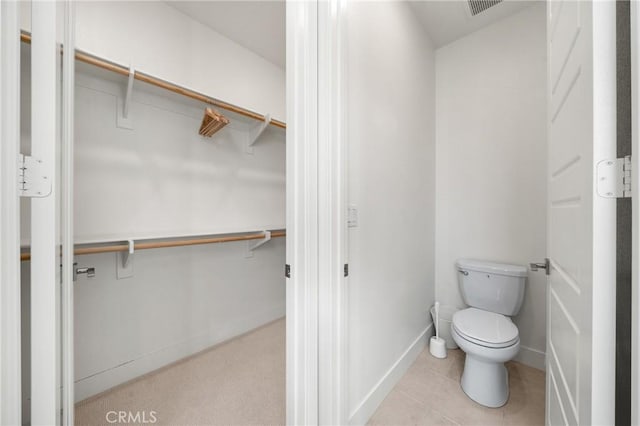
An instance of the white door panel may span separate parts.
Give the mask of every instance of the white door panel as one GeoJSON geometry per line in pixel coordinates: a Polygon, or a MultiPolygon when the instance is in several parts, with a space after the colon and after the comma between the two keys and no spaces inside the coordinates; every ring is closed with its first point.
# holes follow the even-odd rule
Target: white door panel
{"type": "Polygon", "coordinates": [[[576,217],[575,213],[576,207],[565,205],[561,207],[555,207],[554,218],[554,226],[549,227],[549,237],[548,244],[556,249],[553,257],[554,269],[560,270],[565,278],[568,285],[572,287],[579,293],[581,290],[581,284],[585,274],[582,266],[588,259],[588,247],[585,247],[589,237],[580,232],[585,227],[583,218],[576,217]],[[560,233],[556,232],[556,228],[560,233]]]}
{"type": "Polygon", "coordinates": [[[569,312],[569,308],[563,304],[556,292],[551,287],[549,301],[549,316],[551,323],[551,334],[549,337],[549,347],[553,359],[558,369],[558,377],[564,385],[567,392],[567,397],[572,407],[577,407],[578,394],[580,362],[579,354],[580,352],[580,330],[578,324],[573,315],[569,312]]]}
{"type": "Polygon", "coordinates": [[[552,95],[552,100],[557,103],[561,102],[557,99],[562,95],[563,103],[554,109],[554,105],[552,104],[553,111],[558,113],[553,118],[552,124],[555,132],[567,135],[567,138],[559,139],[554,141],[554,157],[549,158],[549,165],[552,179],[559,179],[563,174],[579,164],[583,159],[581,155],[583,150],[579,146],[588,129],[575,128],[575,123],[583,121],[586,114],[589,114],[589,110],[585,103],[587,100],[579,73],[574,84],[570,86],[568,81],[566,88],[564,81],[559,89],[558,95],[552,95]]]}
{"type": "Polygon", "coordinates": [[[563,384],[558,382],[558,381],[555,377],[554,368],[550,365],[547,371],[551,395],[549,399],[550,403],[547,408],[548,412],[548,424],[555,426],[559,426],[577,424],[573,411],[566,412],[564,406],[570,407],[569,406],[566,401],[566,394],[564,391],[563,384]]]}
{"type": "Polygon", "coordinates": [[[551,24],[555,30],[551,37],[551,45],[550,56],[552,92],[555,94],[561,78],[564,74],[563,69],[567,64],[568,60],[575,45],[580,31],[580,20],[579,16],[580,2],[574,1],[565,1],[563,2],[554,2],[559,4],[557,15],[553,17],[551,24]]]}
{"type": "Polygon", "coordinates": [[[547,423],[553,425],[614,424],[614,378],[613,361],[615,342],[615,250],[607,249],[615,245],[615,200],[601,198],[595,195],[595,165],[601,160],[615,154],[615,131],[611,133],[611,125],[615,123],[615,85],[615,58],[606,49],[615,49],[615,1],[598,1],[549,1],[548,14],[548,192],[548,255],[551,267],[548,283],[547,384],[547,423]]]}

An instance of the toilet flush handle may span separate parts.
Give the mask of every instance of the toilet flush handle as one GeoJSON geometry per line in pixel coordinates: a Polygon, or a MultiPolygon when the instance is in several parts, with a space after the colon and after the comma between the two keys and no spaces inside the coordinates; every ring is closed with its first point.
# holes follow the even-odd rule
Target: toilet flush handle
{"type": "Polygon", "coordinates": [[[464,270],[459,270],[459,272],[465,276],[468,276],[469,274],[469,272],[464,270]]]}

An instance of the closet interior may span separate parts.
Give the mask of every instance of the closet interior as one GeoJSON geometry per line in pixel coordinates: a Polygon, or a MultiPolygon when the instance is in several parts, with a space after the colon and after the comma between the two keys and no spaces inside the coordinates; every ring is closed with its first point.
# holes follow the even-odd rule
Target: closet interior
{"type": "MultiPolygon", "coordinates": [[[[259,40],[266,39],[284,53],[284,2],[222,2],[78,2],[76,6],[74,190],[75,281],[74,286],[75,424],[102,424],[117,418],[121,412],[163,424],[284,423],[285,406],[285,276],[285,63],[266,57],[259,40]],[[223,23],[239,19],[255,24],[248,41],[223,23]]],[[[22,152],[29,153],[31,121],[31,88],[29,2],[24,2],[21,55],[22,152]]],[[[23,354],[29,354],[30,251],[30,207],[25,201],[21,207],[22,222],[23,354]]],[[[23,420],[30,422],[30,367],[28,357],[23,360],[23,420]]]]}

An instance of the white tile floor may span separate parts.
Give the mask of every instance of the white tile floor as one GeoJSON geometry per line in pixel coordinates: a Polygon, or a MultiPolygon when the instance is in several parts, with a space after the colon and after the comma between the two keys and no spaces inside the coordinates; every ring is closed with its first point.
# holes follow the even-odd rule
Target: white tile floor
{"type": "Polygon", "coordinates": [[[459,350],[448,351],[448,358],[443,360],[432,357],[427,349],[421,353],[416,361],[383,402],[369,422],[370,425],[501,425],[525,426],[544,424],[545,401],[545,372],[514,362],[508,363],[510,386],[510,398],[506,405],[498,409],[486,408],[469,399],[462,390],[459,383],[464,363],[464,353],[459,350]]]}

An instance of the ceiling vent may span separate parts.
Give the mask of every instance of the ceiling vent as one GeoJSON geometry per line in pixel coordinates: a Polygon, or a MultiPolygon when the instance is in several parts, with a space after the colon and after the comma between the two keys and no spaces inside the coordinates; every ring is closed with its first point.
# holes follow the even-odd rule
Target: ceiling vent
{"type": "Polygon", "coordinates": [[[502,2],[504,0],[468,0],[469,8],[471,16],[475,16],[496,5],[502,2]]]}

